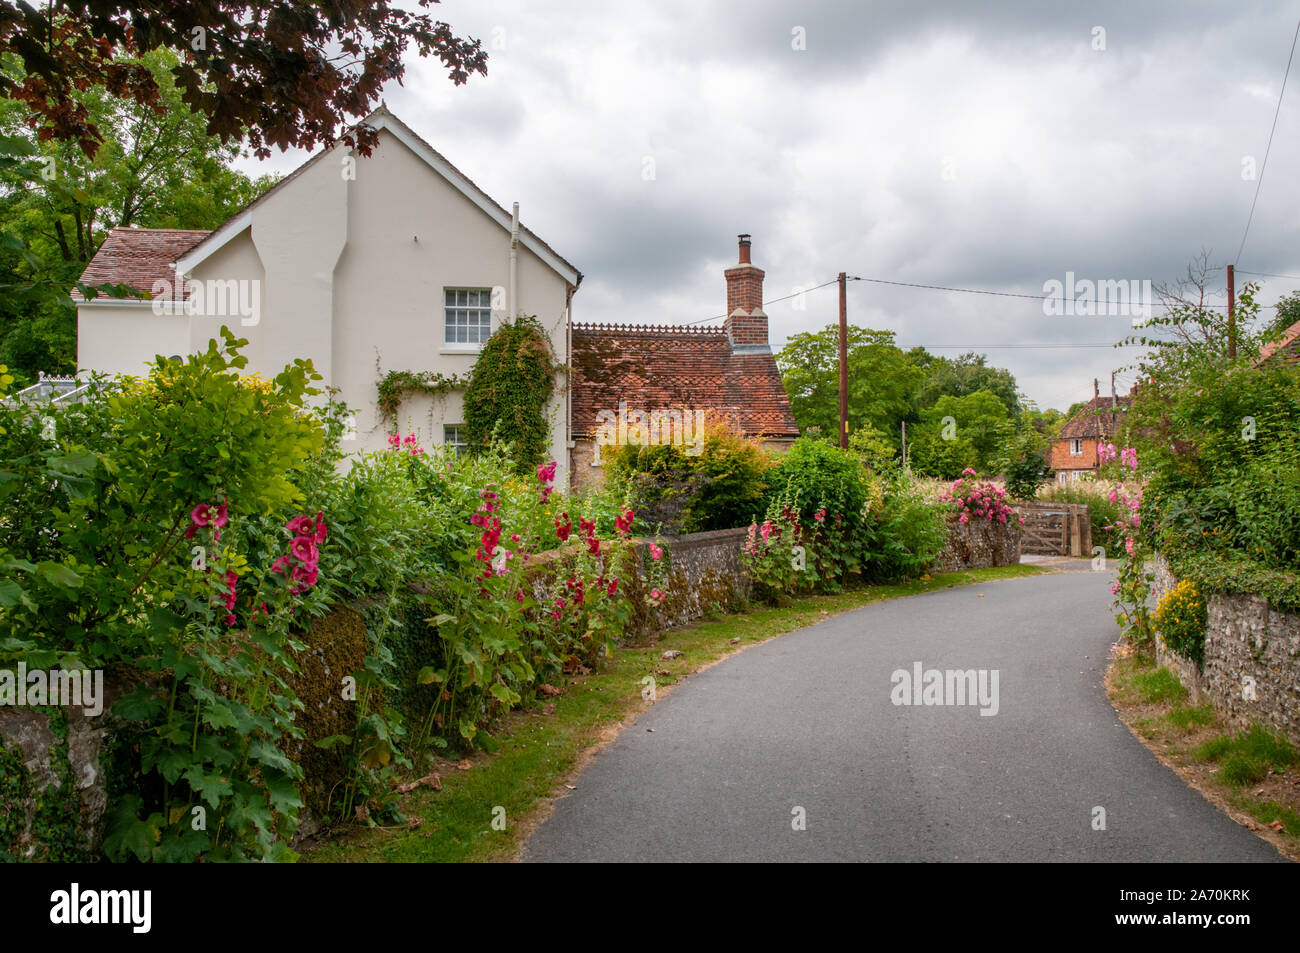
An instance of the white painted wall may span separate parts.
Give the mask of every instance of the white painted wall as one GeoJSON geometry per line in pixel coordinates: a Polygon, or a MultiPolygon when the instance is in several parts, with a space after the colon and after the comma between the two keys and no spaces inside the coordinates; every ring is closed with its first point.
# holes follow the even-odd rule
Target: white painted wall
{"type": "MultiPolygon", "coordinates": [[[[342,145],[301,171],[278,191],[251,209],[251,226],[192,269],[191,278],[260,282],[260,308],[256,324],[243,325],[240,314],[155,318],[148,305],[128,309],[92,304],[79,306],[79,366],[139,374],[155,353],[193,353],[204,349],[223,323],[248,340],[246,372],[272,377],[296,357],[311,358],[315,367],[357,413],[355,450],[386,449],[393,422],[379,421],[376,403],[378,379],[390,370],[426,370],[463,375],[471,369],[478,351],[444,345],[443,289],[509,287],[510,232],[426,164],[392,132],[384,129],[370,157],[356,157],[354,179],[343,174],[346,151],[342,145]]],[[[521,243],[518,254],[516,313],[535,314],[548,330],[558,363],[566,364],[566,280],[521,243]]],[[[443,424],[463,424],[460,392],[435,399],[415,394],[403,405],[396,424],[403,433],[415,431],[427,449],[443,443],[443,424]]],[[[563,379],[549,409],[553,424],[552,452],[558,463],[557,483],[568,481],[563,379]]]]}
{"type": "Polygon", "coordinates": [[[190,353],[189,321],[184,315],[168,314],[156,315],[150,302],[78,306],[77,365],[79,369],[100,371],[108,374],[147,375],[149,365],[157,355],[168,357],[190,353]]]}

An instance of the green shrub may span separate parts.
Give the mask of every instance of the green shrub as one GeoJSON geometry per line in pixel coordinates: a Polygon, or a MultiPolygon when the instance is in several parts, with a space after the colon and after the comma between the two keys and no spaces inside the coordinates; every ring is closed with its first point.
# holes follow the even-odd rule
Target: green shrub
{"type": "Polygon", "coordinates": [[[824,508],[828,516],[840,515],[847,519],[861,511],[866,499],[866,472],[859,462],[847,453],[816,436],[802,436],[776,462],[767,475],[769,502],[779,501],[790,504],[805,525],[810,524],[818,510],[824,508]]]}
{"type": "Polygon", "coordinates": [[[896,471],[876,478],[871,488],[869,501],[863,513],[860,530],[855,533],[858,555],[865,579],[882,582],[907,578],[921,574],[941,552],[949,536],[948,505],[934,498],[902,473],[896,471]]]}
{"type": "Polygon", "coordinates": [[[545,329],[535,317],[519,316],[514,321],[503,323],[483,346],[476,360],[463,400],[467,443],[475,450],[484,450],[496,439],[510,446],[517,471],[524,475],[546,458],[550,444],[550,426],[546,414],[547,405],[554,391],[557,369],[545,329]]]}
{"type": "Polygon", "coordinates": [[[732,431],[723,423],[712,423],[697,438],[697,449],[676,444],[607,446],[601,451],[607,468],[607,480],[619,488],[618,493],[637,513],[639,531],[677,534],[732,528],[746,525],[765,509],[766,476],[772,461],[758,443],[732,431]]]}
{"type": "Polygon", "coordinates": [[[1152,619],[1169,649],[1201,666],[1203,661],[1207,622],[1207,606],[1193,582],[1182,580],[1164,593],[1160,599],[1152,619]]]}

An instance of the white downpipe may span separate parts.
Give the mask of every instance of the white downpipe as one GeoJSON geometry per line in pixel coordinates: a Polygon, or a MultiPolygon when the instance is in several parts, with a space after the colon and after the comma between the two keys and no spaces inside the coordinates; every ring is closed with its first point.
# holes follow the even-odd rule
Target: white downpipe
{"type": "Polygon", "coordinates": [[[517,270],[519,231],[519,202],[513,202],[509,267],[509,290],[507,316],[508,320],[512,319],[518,314],[517,296],[517,270]]]}

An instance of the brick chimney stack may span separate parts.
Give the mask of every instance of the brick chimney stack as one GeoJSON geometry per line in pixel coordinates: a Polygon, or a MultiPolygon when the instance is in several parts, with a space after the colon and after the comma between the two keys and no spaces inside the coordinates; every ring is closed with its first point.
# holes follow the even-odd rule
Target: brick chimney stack
{"type": "Polygon", "coordinates": [[[1098,398],[1100,396],[1099,387],[1099,380],[1095,378],[1094,381],[1094,398],[1098,398]]]}
{"type": "Polygon", "coordinates": [[[727,288],[727,313],[723,326],[729,337],[733,352],[770,353],[767,316],[762,309],[764,271],[752,265],[750,235],[742,233],[739,237],[739,264],[724,271],[727,288]]]}

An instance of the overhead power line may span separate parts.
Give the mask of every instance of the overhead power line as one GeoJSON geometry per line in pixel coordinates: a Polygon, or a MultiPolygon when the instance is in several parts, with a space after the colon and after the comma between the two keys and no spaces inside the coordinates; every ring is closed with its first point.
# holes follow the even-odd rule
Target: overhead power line
{"type": "Polygon", "coordinates": [[[1266,277],[1286,279],[1300,281],[1300,276],[1283,274],[1254,272],[1236,268],[1237,274],[1251,275],[1261,277],[1266,277]]]}
{"type": "Polygon", "coordinates": [[[1241,242],[1234,264],[1238,262],[1244,249],[1252,222],[1264,175],[1275,130],[1296,45],[1297,38],[1300,38],[1300,21],[1298,21],[1287,62],[1264,155],[1256,182],[1256,187],[1250,211],[1241,242]]]}

